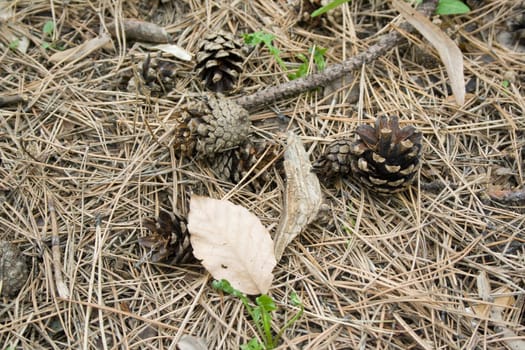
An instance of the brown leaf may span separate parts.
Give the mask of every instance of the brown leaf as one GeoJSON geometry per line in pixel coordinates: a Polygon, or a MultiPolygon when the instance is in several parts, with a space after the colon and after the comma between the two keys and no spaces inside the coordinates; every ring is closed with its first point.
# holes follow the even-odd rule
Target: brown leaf
{"type": "Polygon", "coordinates": [[[404,1],[398,0],[393,0],[393,7],[400,12],[400,14],[436,48],[444,65],[448,73],[452,90],[458,105],[463,105],[465,101],[465,85],[463,69],[463,58],[462,53],[454,41],[449,38],[443,31],[422,14],[417,11],[404,1]]]}
{"type": "Polygon", "coordinates": [[[277,259],[280,260],[284,250],[293,239],[302,232],[305,226],[315,219],[321,205],[322,199],[321,191],[319,181],[316,174],[312,173],[312,165],[301,141],[294,133],[290,132],[287,139],[287,145],[284,156],[284,164],[287,180],[285,195],[285,205],[276,234],[275,253],[277,259]]]}
{"type": "Polygon", "coordinates": [[[193,252],[195,257],[202,260],[202,263],[215,279],[227,279],[233,287],[247,294],[262,294],[267,292],[270,287],[273,277],[272,271],[276,264],[274,252],[274,245],[269,233],[256,216],[243,207],[224,200],[218,200],[206,197],[192,196],[190,203],[190,211],[188,217],[188,226],[193,252]]]}

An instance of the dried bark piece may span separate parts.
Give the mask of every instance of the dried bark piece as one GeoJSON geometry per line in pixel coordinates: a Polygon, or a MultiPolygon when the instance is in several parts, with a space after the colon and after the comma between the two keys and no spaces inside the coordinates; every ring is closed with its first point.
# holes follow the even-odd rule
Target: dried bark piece
{"type": "Polygon", "coordinates": [[[318,178],[312,171],[312,166],[303,144],[299,137],[290,131],[287,138],[287,144],[284,156],[284,166],[287,180],[284,198],[284,208],[275,237],[275,256],[279,261],[285,249],[292,240],[302,232],[305,227],[315,219],[320,208],[322,201],[321,189],[318,178]]]}

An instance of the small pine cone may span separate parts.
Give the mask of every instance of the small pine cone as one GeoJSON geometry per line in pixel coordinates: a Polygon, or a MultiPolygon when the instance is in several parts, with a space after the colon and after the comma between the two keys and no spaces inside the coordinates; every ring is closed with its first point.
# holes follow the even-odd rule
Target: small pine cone
{"type": "Polygon", "coordinates": [[[338,175],[346,175],[351,173],[351,164],[352,156],[351,151],[352,145],[352,141],[347,139],[343,139],[341,140],[336,140],[329,144],[325,152],[313,165],[314,172],[322,174],[328,178],[332,178],[338,175]]]}
{"type": "Polygon", "coordinates": [[[236,41],[232,34],[221,31],[207,35],[199,45],[197,57],[196,72],[203,81],[206,88],[215,92],[224,92],[232,90],[241,71],[244,60],[244,56],[241,49],[242,45],[236,41]]]}
{"type": "Polygon", "coordinates": [[[212,158],[208,159],[209,165],[217,177],[223,180],[231,182],[235,184],[239,183],[240,181],[257,162],[262,157],[265,150],[265,144],[255,144],[249,141],[248,141],[239,147],[217,154],[212,158]]]}
{"type": "Polygon", "coordinates": [[[175,78],[176,74],[175,69],[175,64],[172,62],[162,58],[161,54],[157,57],[153,58],[148,54],[144,61],[137,66],[137,75],[130,78],[127,88],[128,92],[134,92],[138,91],[143,92],[142,89],[148,90],[152,95],[157,96],[165,95],[173,89],[175,85],[175,78]]]}
{"type": "Polygon", "coordinates": [[[236,148],[245,142],[248,136],[251,123],[248,112],[234,101],[230,100],[219,94],[218,96],[208,95],[205,102],[197,104],[188,108],[189,118],[188,125],[194,145],[194,149],[199,157],[212,157],[217,154],[228,150],[236,148]]]}
{"type": "Polygon", "coordinates": [[[392,193],[402,191],[411,184],[419,167],[422,134],[411,125],[400,129],[398,117],[380,117],[376,119],[375,126],[362,125],[357,128],[356,132],[360,139],[352,143],[344,140],[336,141],[329,146],[327,151],[314,165],[314,171],[332,176],[336,174],[345,175],[351,174],[371,190],[382,193],[392,193]]]}
{"type": "Polygon", "coordinates": [[[181,263],[187,263],[193,259],[193,255],[186,219],[178,215],[172,215],[162,210],[159,215],[158,219],[148,219],[144,222],[144,226],[152,233],[147,236],[138,238],[139,245],[150,250],[148,254],[142,260],[149,257],[150,261],[154,263],[164,261],[174,264],[181,263]]]}

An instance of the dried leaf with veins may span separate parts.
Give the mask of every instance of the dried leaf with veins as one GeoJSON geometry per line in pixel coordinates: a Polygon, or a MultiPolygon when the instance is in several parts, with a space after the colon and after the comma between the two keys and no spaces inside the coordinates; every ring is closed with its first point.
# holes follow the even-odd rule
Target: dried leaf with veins
{"type": "Polygon", "coordinates": [[[202,261],[202,263],[215,279],[227,279],[233,287],[244,293],[253,295],[266,293],[270,287],[273,277],[272,271],[276,264],[274,252],[274,245],[269,233],[257,217],[245,208],[225,200],[218,200],[206,197],[192,196],[190,203],[190,211],[188,217],[188,227],[194,256],[202,261]]]}
{"type": "Polygon", "coordinates": [[[290,132],[287,139],[287,144],[284,156],[284,165],[287,181],[285,192],[284,209],[276,234],[275,253],[277,259],[280,260],[284,250],[293,239],[302,232],[305,226],[315,219],[320,208],[322,200],[320,185],[316,174],[312,173],[312,165],[301,141],[294,133],[290,132]]]}

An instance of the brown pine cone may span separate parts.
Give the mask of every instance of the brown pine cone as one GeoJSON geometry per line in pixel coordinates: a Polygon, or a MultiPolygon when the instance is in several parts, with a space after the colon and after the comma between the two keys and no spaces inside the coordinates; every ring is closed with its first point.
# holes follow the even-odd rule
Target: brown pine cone
{"type": "Polygon", "coordinates": [[[163,58],[161,53],[156,57],[152,57],[148,54],[142,63],[137,66],[136,76],[131,77],[128,83],[127,90],[130,92],[136,92],[137,90],[142,93],[144,89],[154,96],[161,96],[170,92],[175,87],[175,63],[163,58]]]}
{"type": "Polygon", "coordinates": [[[241,49],[242,45],[236,41],[232,34],[221,31],[207,35],[200,44],[198,49],[196,71],[203,81],[206,88],[215,92],[224,92],[232,90],[241,71],[244,60],[244,56],[241,49]]]}
{"type": "Polygon", "coordinates": [[[351,174],[371,190],[382,193],[392,193],[401,191],[407,188],[412,182],[420,166],[421,143],[422,134],[413,126],[408,126],[400,129],[398,116],[377,118],[374,127],[367,125],[362,125],[357,128],[356,133],[360,139],[352,143],[346,140],[336,141],[328,146],[328,151],[313,165],[316,172],[332,176],[336,174],[345,175],[351,174]]]}
{"type": "Polygon", "coordinates": [[[243,108],[232,100],[226,99],[222,94],[206,96],[205,101],[189,106],[187,111],[188,115],[185,119],[187,125],[181,125],[181,130],[187,129],[190,133],[189,137],[190,147],[196,152],[198,157],[212,157],[217,154],[235,148],[246,142],[251,124],[247,110],[243,108]]]}
{"type": "MultiPolygon", "coordinates": [[[[267,165],[267,161],[276,154],[272,152],[265,152],[267,148],[272,146],[268,146],[266,142],[253,142],[249,140],[239,147],[217,154],[213,157],[208,159],[208,164],[218,178],[237,184],[250,170],[256,163],[258,168],[254,169],[254,174],[260,171],[267,165]],[[266,158],[261,160],[261,157],[266,158]]],[[[263,173],[263,179],[267,179],[266,178],[263,173]]]]}
{"type": "Polygon", "coordinates": [[[352,157],[351,151],[352,147],[352,141],[347,139],[340,140],[336,140],[330,143],[327,147],[324,154],[313,164],[313,171],[319,173],[328,178],[332,178],[338,175],[346,175],[350,174],[352,157]]]}
{"type": "Polygon", "coordinates": [[[187,223],[184,217],[177,215],[172,215],[162,210],[159,215],[158,219],[148,219],[144,222],[144,226],[152,233],[144,237],[139,237],[138,241],[141,246],[150,250],[144,258],[149,258],[152,263],[164,261],[174,264],[179,263],[187,263],[193,259],[192,249],[187,228],[187,223]]]}

